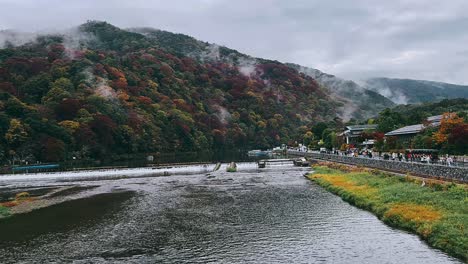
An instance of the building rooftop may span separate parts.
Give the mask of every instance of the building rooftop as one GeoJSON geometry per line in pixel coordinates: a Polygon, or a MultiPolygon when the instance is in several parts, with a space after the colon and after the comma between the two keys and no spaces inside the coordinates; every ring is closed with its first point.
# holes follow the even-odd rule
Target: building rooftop
{"type": "Polygon", "coordinates": [[[415,134],[420,132],[423,130],[424,126],[423,124],[418,124],[416,125],[406,126],[389,132],[384,135],[386,136],[390,136],[408,134],[415,134]]]}
{"type": "MultiPolygon", "coordinates": [[[[427,127],[428,126],[426,126],[422,124],[418,124],[416,125],[406,126],[389,132],[384,135],[387,136],[403,135],[407,134],[415,134],[420,132],[427,127]]],[[[440,125],[440,123],[438,122],[434,122],[436,123],[433,123],[429,126],[436,127],[440,125]]]]}
{"type": "Polygon", "coordinates": [[[346,126],[346,129],[349,130],[353,131],[358,130],[373,130],[377,128],[377,125],[349,125],[351,126],[346,126]]]}
{"type": "Polygon", "coordinates": [[[432,122],[440,122],[442,118],[442,115],[435,115],[437,116],[432,116],[427,118],[427,121],[432,122]]]}
{"type": "MultiPolygon", "coordinates": [[[[404,135],[407,134],[415,134],[420,132],[425,128],[425,124],[415,124],[417,125],[412,125],[403,127],[389,132],[384,135],[386,136],[404,135]]],[[[442,118],[442,115],[437,115],[435,116],[431,116],[426,119],[427,121],[431,123],[430,126],[436,127],[440,125],[440,122],[442,118]]]]}

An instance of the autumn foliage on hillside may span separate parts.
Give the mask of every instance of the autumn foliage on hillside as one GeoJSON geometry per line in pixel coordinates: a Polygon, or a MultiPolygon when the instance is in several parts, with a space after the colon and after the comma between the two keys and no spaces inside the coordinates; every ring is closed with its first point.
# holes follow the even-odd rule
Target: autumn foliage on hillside
{"type": "Polygon", "coordinates": [[[77,45],[68,45],[66,36],[43,36],[33,42],[17,47],[10,46],[0,50],[0,157],[1,161],[23,160],[47,162],[69,159],[73,156],[83,159],[109,159],[128,154],[183,151],[214,151],[232,149],[265,148],[287,142],[295,138],[298,127],[318,121],[329,120],[334,117],[336,104],[327,96],[314,80],[278,62],[272,61],[261,61],[254,66],[251,73],[247,75],[241,72],[235,62],[200,60],[184,55],[170,53],[142,35],[121,30],[105,23],[91,22],[79,28],[90,39],[77,45]]]}

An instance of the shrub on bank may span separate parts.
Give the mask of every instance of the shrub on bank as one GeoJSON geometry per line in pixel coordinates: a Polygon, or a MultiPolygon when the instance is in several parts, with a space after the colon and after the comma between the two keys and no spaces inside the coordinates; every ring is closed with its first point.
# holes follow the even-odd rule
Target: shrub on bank
{"type": "Polygon", "coordinates": [[[31,197],[29,193],[25,192],[21,192],[21,193],[16,194],[14,199],[9,201],[4,202],[0,202],[0,216],[7,217],[5,216],[10,216],[10,213],[9,208],[14,207],[22,203],[28,202],[32,201],[36,199],[35,197],[31,197]]]}
{"type": "Polygon", "coordinates": [[[1,206],[0,207],[0,218],[3,217],[9,216],[10,214],[9,209],[5,207],[1,206]]]}
{"type": "Polygon", "coordinates": [[[226,171],[229,172],[237,172],[237,168],[233,167],[227,167],[226,171]]]}
{"type": "Polygon", "coordinates": [[[344,165],[336,165],[329,163],[314,167],[315,173],[308,177],[322,186],[340,196],[344,200],[361,208],[372,211],[387,224],[416,233],[424,239],[431,245],[464,260],[468,260],[468,201],[468,190],[466,185],[459,185],[435,180],[414,178],[410,176],[400,177],[379,171],[344,165]]]}

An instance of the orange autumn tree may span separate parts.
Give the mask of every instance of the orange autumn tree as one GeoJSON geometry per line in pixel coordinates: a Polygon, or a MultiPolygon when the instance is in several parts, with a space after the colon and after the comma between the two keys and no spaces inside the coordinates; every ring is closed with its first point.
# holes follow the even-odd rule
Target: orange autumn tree
{"type": "Polygon", "coordinates": [[[463,124],[464,123],[464,119],[460,117],[455,113],[444,113],[442,116],[441,123],[438,131],[434,133],[433,138],[438,144],[440,144],[447,143],[450,135],[453,129],[463,124]]]}

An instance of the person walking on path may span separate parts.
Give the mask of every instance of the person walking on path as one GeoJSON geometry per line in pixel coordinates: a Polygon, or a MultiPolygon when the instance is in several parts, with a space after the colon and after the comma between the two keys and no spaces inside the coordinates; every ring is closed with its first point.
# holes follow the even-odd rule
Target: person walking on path
{"type": "Polygon", "coordinates": [[[448,166],[452,166],[453,159],[451,158],[453,157],[448,156],[446,160],[448,166]]]}

